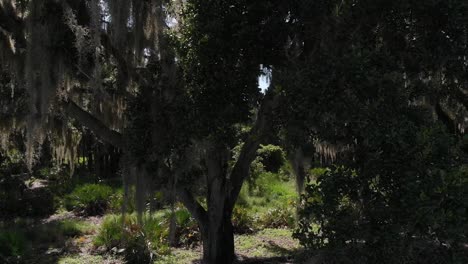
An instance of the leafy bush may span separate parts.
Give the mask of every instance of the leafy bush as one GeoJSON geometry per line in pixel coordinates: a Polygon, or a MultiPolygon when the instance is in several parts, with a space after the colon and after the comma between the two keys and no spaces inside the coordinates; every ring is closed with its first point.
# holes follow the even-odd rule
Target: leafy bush
{"type": "Polygon", "coordinates": [[[317,249],[326,249],[335,253],[344,249],[346,258],[338,253],[336,263],[427,263],[465,263],[467,255],[460,254],[464,243],[468,242],[467,236],[468,206],[468,172],[465,166],[459,166],[460,155],[450,137],[439,127],[415,127],[410,123],[403,126],[369,132],[372,133],[384,133],[369,138],[369,145],[355,151],[362,151],[349,167],[344,165],[332,167],[306,186],[304,194],[301,198],[300,220],[295,235],[306,247],[317,249]]]}
{"type": "Polygon", "coordinates": [[[73,192],[65,197],[64,203],[66,210],[73,210],[78,212],[84,215],[101,215],[109,208],[109,204],[112,198],[113,193],[113,189],[109,186],[97,184],[86,184],[76,188],[73,192]]]}
{"type": "Polygon", "coordinates": [[[265,171],[269,172],[278,173],[280,168],[284,165],[285,161],[286,161],[285,154],[281,147],[273,145],[261,145],[260,149],[257,152],[258,156],[261,157],[261,162],[263,165],[265,169],[265,171]]]}

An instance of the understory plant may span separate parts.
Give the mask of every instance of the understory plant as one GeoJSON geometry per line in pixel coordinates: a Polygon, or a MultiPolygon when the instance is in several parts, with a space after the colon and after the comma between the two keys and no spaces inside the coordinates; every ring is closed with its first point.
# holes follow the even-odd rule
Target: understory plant
{"type": "Polygon", "coordinates": [[[109,186],[98,184],[84,184],[86,185],[79,186],[71,193],[67,195],[64,200],[64,205],[67,210],[72,210],[84,215],[101,215],[106,212],[109,207],[112,196],[114,192],[112,188],[109,186]]]}

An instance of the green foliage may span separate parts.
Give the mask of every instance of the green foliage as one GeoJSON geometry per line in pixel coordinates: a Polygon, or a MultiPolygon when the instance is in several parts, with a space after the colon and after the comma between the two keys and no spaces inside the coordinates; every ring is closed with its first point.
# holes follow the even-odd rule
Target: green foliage
{"type": "Polygon", "coordinates": [[[259,217],[258,224],[263,228],[294,228],[296,225],[296,216],[295,218],[296,211],[296,207],[294,202],[288,206],[287,205],[283,205],[277,208],[273,208],[269,209],[259,217]]]}
{"type": "Polygon", "coordinates": [[[73,210],[85,215],[99,215],[104,213],[109,208],[109,204],[112,198],[114,192],[112,188],[108,186],[104,185],[96,184],[84,184],[86,185],[79,186],[70,194],[65,197],[64,203],[66,210],[73,210]]]}
{"type": "MultiPolygon", "coordinates": [[[[194,218],[192,218],[189,212],[186,208],[179,204],[175,209],[174,214],[175,212],[176,224],[176,231],[175,236],[176,244],[180,246],[193,246],[197,244],[200,240],[200,235],[198,225],[194,218]]],[[[167,218],[172,217],[169,212],[164,216],[167,218]]]]}
{"type": "Polygon", "coordinates": [[[23,231],[16,230],[0,230],[0,257],[19,257],[23,256],[26,251],[27,247],[27,238],[23,231]]]}
{"type": "Polygon", "coordinates": [[[98,231],[98,234],[93,242],[98,246],[105,246],[109,249],[114,247],[118,245],[122,241],[123,237],[123,230],[122,232],[123,225],[122,218],[117,215],[106,215],[98,231]]]}
{"type": "Polygon", "coordinates": [[[291,228],[295,227],[296,221],[295,217],[296,203],[298,197],[294,183],[288,176],[287,180],[283,180],[283,177],[279,174],[263,172],[254,183],[254,189],[249,185],[242,188],[239,198],[233,213],[233,222],[236,233],[250,233],[259,229],[268,228],[291,228]]]}
{"type": "Polygon", "coordinates": [[[436,258],[453,263],[460,263],[464,261],[460,249],[467,240],[466,228],[468,201],[466,197],[468,190],[468,175],[465,167],[459,167],[459,158],[453,140],[438,126],[415,125],[412,120],[405,123],[400,120],[400,126],[391,128],[386,126],[365,132],[370,134],[365,148],[355,149],[361,159],[351,163],[356,167],[336,166],[332,167],[307,186],[301,200],[299,227],[295,234],[302,244],[310,248],[345,249],[354,252],[350,260],[362,263],[419,263],[425,254],[432,251],[436,258]],[[441,244],[435,246],[436,241],[441,244]]]}
{"type": "Polygon", "coordinates": [[[252,212],[247,209],[247,208],[239,206],[237,206],[233,209],[232,218],[232,222],[234,230],[234,233],[239,234],[243,234],[255,232],[258,225],[255,218],[252,213],[252,212]]]}
{"type": "Polygon", "coordinates": [[[128,263],[148,263],[153,257],[157,248],[161,243],[161,237],[165,231],[159,224],[160,219],[146,215],[144,218],[144,223],[143,227],[137,224],[137,218],[135,214],[123,216],[124,218],[120,215],[108,215],[105,217],[94,242],[98,246],[104,246],[109,250],[114,248],[119,253],[123,253],[123,254],[128,263]]]}
{"type": "Polygon", "coordinates": [[[285,163],[286,161],[285,154],[281,147],[273,145],[261,145],[261,146],[257,152],[258,156],[261,157],[261,162],[263,165],[265,169],[265,171],[269,172],[278,173],[280,169],[285,163]]]}
{"type": "MultiPolygon", "coordinates": [[[[133,261],[133,263],[145,263],[144,261],[155,258],[158,256],[168,254],[169,250],[168,241],[170,220],[172,216],[171,210],[165,210],[154,214],[144,214],[142,217],[143,225],[138,224],[138,218],[136,214],[124,215],[106,215],[94,241],[95,246],[104,246],[107,250],[115,249],[123,254],[127,261],[133,261]]],[[[176,246],[191,246],[200,241],[200,237],[197,224],[184,207],[176,206],[174,213],[176,222],[175,239],[176,246]]]]}
{"type": "Polygon", "coordinates": [[[84,221],[76,220],[71,220],[73,219],[69,220],[63,220],[58,223],[59,227],[58,228],[57,233],[61,233],[65,236],[70,237],[74,237],[80,235],[89,234],[93,232],[94,232],[95,228],[93,225],[84,221]]]}

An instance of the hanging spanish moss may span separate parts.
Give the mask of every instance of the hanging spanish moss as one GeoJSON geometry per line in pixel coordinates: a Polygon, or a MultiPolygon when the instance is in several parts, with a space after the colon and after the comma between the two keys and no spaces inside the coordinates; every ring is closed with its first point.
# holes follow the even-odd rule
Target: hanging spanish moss
{"type": "Polygon", "coordinates": [[[320,159],[321,164],[329,164],[335,162],[339,153],[350,150],[350,145],[334,144],[330,143],[326,141],[318,140],[314,140],[314,145],[316,152],[318,155],[320,159]]]}
{"type": "MultiPolygon", "coordinates": [[[[127,124],[125,113],[128,109],[128,91],[134,93],[142,89],[132,79],[135,75],[129,72],[144,65],[148,60],[148,56],[154,56],[154,60],[161,62],[165,78],[151,77],[161,87],[169,87],[166,82],[173,79],[173,54],[168,51],[167,40],[162,37],[167,29],[168,8],[163,0],[142,1],[138,0],[87,0],[82,6],[71,1],[35,0],[28,3],[27,12],[17,11],[18,15],[24,16],[25,26],[24,30],[25,46],[23,57],[19,56],[13,36],[6,32],[0,32],[0,57],[3,67],[21,65],[21,76],[17,76],[19,86],[26,88],[28,95],[28,116],[22,129],[26,139],[26,158],[28,169],[32,168],[40,153],[40,149],[46,137],[50,142],[53,158],[57,165],[68,165],[73,173],[77,159],[81,134],[78,130],[72,129],[72,124],[56,122],[57,115],[64,119],[56,110],[60,110],[60,103],[72,101],[113,130],[122,132],[127,124]],[[102,34],[109,34],[110,38],[105,40],[102,34]]],[[[135,160],[121,164],[126,198],[128,200],[129,186],[135,186],[135,198],[141,223],[141,214],[145,209],[145,203],[148,194],[149,178],[145,168],[136,164],[135,160]]],[[[5,147],[8,141],[10,130],[0,128],[0,144],[5,147]]],[[[175,181],[170,188],[173,192],[170,199],[174,200],[175,181]]],[[[11,95],[14,96],[16,88],[12,86],[11,95]]],[[[11,1],[0,1],[1,6],[11,1]]],[[[181,163],[181,169],[189,164],[181,163]]]]}
{"type": "Polygon", "coordinates": [[[79,60],[78,64],[81,65],[85,55],[91,52],[90,37],[90,31],[87,27],[79,25],[77,20],[75,14],[69,6],[64,5],[64,19],[65,23],[70,29],[73,33],[75,37],[74,43],[75,47],[78,52],[78,56],[79,60]]]}
{"type": "Polygon", "coordinates": [[[57,129],[56,127],[54,135],[51,135],[50,141],[53,152],[53,157],[56,165],[60,166],[64,164],[68,165],[70,170],[70,175],[73,175],[75,169],[75,165],[77,161],[78,151],[78,147],[80,143],[81,137],[81,133],[74,129],[69,128],[66,124],[63,124],[61,128],[57,129]]]}
{"type": "Polygon", "coordinates": [[[104,94],[102,100],[97,101],[97,109],[93,109],[93,111],[99,119],[105,123],[109,127],[117,131],[122,131],[125,126],[125,118],[124,114],[127,107],[126,101],[124,97],[113,94],[114,95],[104,94]]]}

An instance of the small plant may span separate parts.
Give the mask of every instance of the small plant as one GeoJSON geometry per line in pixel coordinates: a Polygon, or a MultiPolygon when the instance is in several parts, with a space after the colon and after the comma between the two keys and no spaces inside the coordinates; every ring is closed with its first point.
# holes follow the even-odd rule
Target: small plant
{"type": "MultiPolygon", "coordinates": [[[[175,233],[174,242],[176,246],[181,246],[190,247],[198,243],[200,239],[200,235],[197,223],[191,216],[189,212],[186,208],[179,204],[176,206],[174,211],[176,223],[176,228],[175,233]]],[[[163,217],[167,220],[168,225],[171,217],[172,217],[172,213],[168,211],[163,217]]]]}
{"type": "Polygon", "coordinates": [[[104,213],[109,208],[109,204],[113,194],[113,190],[110,186],[95,184],[88,184],[81,186],[77,187],[73,192],[65,197],[64,203],[66,210],[72,210],[84,215],[100,215],[104,213]]]}
{"type": "Polygon", "coordinates": [[[118,253],[122,253],[128,263],[148,263],[158,255],[163,255],[168,253],[168,247],[165,242],[168,235],[168,225],[166,220],[161,215],[154,215],[144,214],[142,217],[143,225],[138,224],[138,218],[136,214],[127,215],[122,218],[122,215],[109,215],[105,217],[94,242],[95,246],[103,246],[108,250],[112,250],[118,253]]]}
{"type": "Polygon", "coordinates": [[[264,228],[294,228],[296,220],[295,217],[295,205],[287,206],[271,209],[261,215],[259,221],[260,225],[264,228]]]}
{"type": "Polygon", "coordinates": [[[25,253],[26,249],[26,239],[25,234],[21,232],[16,230],[12,230],[10,231],[0,231],[0,256],[7,257],[21,257],[25,253]]]}

